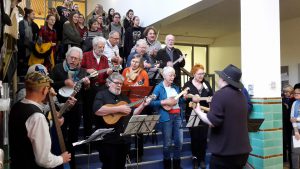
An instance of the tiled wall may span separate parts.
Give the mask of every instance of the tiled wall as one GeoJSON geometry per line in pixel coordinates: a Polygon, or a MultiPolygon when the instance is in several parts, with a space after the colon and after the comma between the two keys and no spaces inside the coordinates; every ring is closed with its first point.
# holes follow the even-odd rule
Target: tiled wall
{"type": "Polygon", "coordinates": [[[255,98],[251,100],[253,104],[253,111],[250,116],[251,119],[260,118],[265,119],[258,132],[254,133],[249,133],[251,145],[253,150],[250,154],[248,161],[255,169],[283,169],[282,150],[282,111],[281,98],[261,98],[257,99],[255,98]]]}

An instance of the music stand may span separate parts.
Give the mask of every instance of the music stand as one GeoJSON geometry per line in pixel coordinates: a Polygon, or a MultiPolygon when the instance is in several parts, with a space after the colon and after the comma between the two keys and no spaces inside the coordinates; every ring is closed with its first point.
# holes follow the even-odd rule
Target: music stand
{"type": "Polygon", "coordinates": [[[248,132],[258,132],[260,127],[262,124],[264,120],[265,119],[248,119],[248,132]]]}
{"type": "Polygon", "coordinates": [[[194,127],[198,126],[201,119],[200,118],[195,112],[196,111],[192,110],[187,123],[186,126],[187,127],[194,127]]]}
{"type": "MultiPolygon", "coordinates": [[[[123,133],[121,133],[121,136],[130,135],[134,135],[137,137],[138,134],[141,134],[152,133],[155,126],[160,116],[161,115],[133,115],[130,119],[123,133]]],[[[136,163],[137,165],[137,169],[138,169],[139,164],[138,155],[138,146],[137,147],[136,151],[137,159],[136,163]]],[[[137,144],[138,144],[138,140],[137,139],[137,144]]]]}
{"type": "Polygon", "coordinates": [[[106,129],[98,129],[91,135],[85,140],[80,141],[72,143],[72,144],[74,147],[80,145],[84,144],[88,144],[88,150],[89,148],[88,157],[88,169],[89,169],[90,157],[90,144],[95,141],[103,140],[104,136],[109,133],[113,132],[113,128],[106,128],[108,129],[104,128],[106,129]]]}
{"type": "Polygon", "coordinates": [[[144,97],[149,95],[153,88],[153,86],[123,86],[122,89],[122,94],[126,95],[127,97],[131,99],[135,99],[140,100],[138,99],[144,98],[144,97]]]}

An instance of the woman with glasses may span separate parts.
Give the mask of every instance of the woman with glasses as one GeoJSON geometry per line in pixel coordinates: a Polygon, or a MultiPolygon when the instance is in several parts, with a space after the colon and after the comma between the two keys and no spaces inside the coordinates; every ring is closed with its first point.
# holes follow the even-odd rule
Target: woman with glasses
{"type": "Polygon", "coordinates": [[[164,169],[171,169],[172,163],[171,159],[173,159],[173,169],[181,169],[180,165],[181,161],[180,159],[183,139],[183,132],[181,127],[182,123],[182,117],[181,112],[182,112],[180,104],[184,102],[184,98],[174,99],[180,92],[180,88],[173,83],[176,76],[174,68],[169,66],[165,66],[162,73],[164,80],[157,85],[152,93],[158,97],[150,103],[150,107],[157,108],[160,115],[159,123],[161,128],[163,141],[163,161],[164,169]],[[174,140],[174,147],[171,145],[174,140]],[[168,109],[165,107],[169,106],[168,109]],[[173,157],[170,155],[173,154],[173,157]]]}
{"type": "MultiPolygon", "coordinates": [[[[209,82],[204,79],[205,74],[204,70],[204,66],[200,64],[197,64],[192,67],[191,72],[193,74],[193,78],[189,81],[185,83],[184,88],[190,87],[189,88],[189,94],[195,95],[191,98],[187,98],[186,96],[187,105],[186,103],[186,120],[188,123],[193,108],[189,106],[189,102],[198,103],[202,106],[209,107],[209,99],[207,100],[201,100],[201,98],[213,96],[213,92],[209,82]]],[[[202,168],[206,168],[205,163],[206,147],[207,143],[207,139],[208,125],[201,121],[200,121],[199,125],[194,127],[190,127],[189,129],[191,137],[191,147],[193,158],[193,169],[198,169],[198,167],[202,168]]]]}

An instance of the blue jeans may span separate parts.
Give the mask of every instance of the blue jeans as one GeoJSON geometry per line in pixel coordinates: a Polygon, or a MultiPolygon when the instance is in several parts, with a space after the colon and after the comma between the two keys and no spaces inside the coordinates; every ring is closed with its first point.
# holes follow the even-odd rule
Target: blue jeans
{"type": "Polygon", "coordinates": [[[183,132],[181,128],[182,120],[180,114],[170,114],[170,120],[165,122],[161,122],[162,131],[163,141],[163,153],[164,159],[171,159],[172,145],[172,140],[174,140],[173,159],[180,159],[180,156],[182,147],[183,137],[183,132]]]}

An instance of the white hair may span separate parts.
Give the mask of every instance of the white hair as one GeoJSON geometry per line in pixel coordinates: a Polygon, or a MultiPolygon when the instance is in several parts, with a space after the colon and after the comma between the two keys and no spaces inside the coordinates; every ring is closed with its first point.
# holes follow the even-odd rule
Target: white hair
{"type": "Polygon", "coordinates": [[[174,68],[170,66],[167,66],[163,68],[163,73],[162,71],[163,77],[164,77],[169,74],[171,73],[175,74],[175,69],[174,68]]]}
{"type": "Polygon", "coordinates": [[[106,39],[105,38],[100,36],[97,36],[93,38],[92,43],[93,47],[95,48],[99,43],[100,42],[104,44],[106,43],[106,39]]]}
{"type": "Polygon", "coordinates": [[[143,45],[148,46],[146,40],[144,39],[139,39],[136,43],[136,47],[141,46],[139,45],[143,45]]]}
{"type": "Polygon", "coordinates": [[[72,53],[70,52],[77,51],[79,54],[80,59],[84,58],[83,57],[83,53],[82,49],[81,49],[78,47],[74,46],[74,47],[69,48],[66,54],[66,58],[72,53]]]}
{"type": "Polygon", "coordinates": [[[117,72],[113,72],[106,80],[106,84],[109,85],[107,84],[112,83],[114,79],[117,79],[122,81],[123,82],[124,82],[124,78],[121,74],[117,72]]]}

